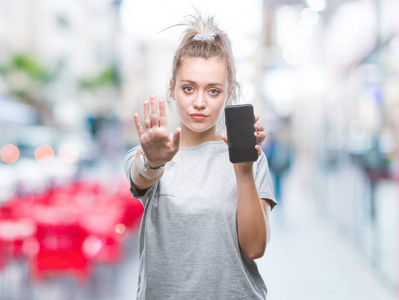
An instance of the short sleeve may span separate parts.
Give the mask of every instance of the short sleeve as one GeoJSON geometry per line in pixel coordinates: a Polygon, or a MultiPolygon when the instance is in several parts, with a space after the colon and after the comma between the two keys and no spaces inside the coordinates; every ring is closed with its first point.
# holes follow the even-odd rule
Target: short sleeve
{"type": "Polygon", "coordinates": [[[130,170],[131,166],[136,156],[137,151],[142,148],[141,147],[140,145],[137,146],[129,150],[126,155],[123,161],[125,174],[130,184],[130,190],[134,198],[139,199],[142,204],[145,208],[147,204],[153,197],[158,186],[159,181],[158,181],[146,191],[144,195],[140,195],[138,191],[133,184],[132,179],[131,181],[130,170]]]}
{"type": "Polygon", "coordinates": [[[254,173],[256,188],[257,186],[259,197],[262,199],[268,199],[272,210],[277,203],[274,195],[274,191],[270,173],[266,156],[263,151],[255,164],[254,173]]]}

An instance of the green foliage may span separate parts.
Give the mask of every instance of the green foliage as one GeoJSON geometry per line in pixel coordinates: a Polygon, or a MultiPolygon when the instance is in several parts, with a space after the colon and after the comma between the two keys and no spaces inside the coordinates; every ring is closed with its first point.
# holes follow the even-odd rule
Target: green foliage
{"type": "Polygon", "coordinates": [[[88,90],[103,88],[109,87],[112,88],[118,88],[120,85],[120,76],[117,68],[115,65],[111,65],[106,67],[101,70],[99,74],[91,78],[85,79],[80,80],[79,83],[80,88],[88,90]]]}
{"type": "Polygon", "coordinates": [[[48,83],[54,80],[56,76],[56,71],[51,70],[40,64],[37,59],[32,56],[25,54],[17,54],[12,57],[11,62],[11,67],[12,69],[21,71],[27,74],[31,79],[39,81],[43,83],[48,83]]]}
{"type": "Polygon", "coordinates": [[[11,73],[18,71],[25,73],[30,79],[46,84],[51,82],[57,77],[58,73],[56,68],[51,69],[45,66],[38,61],[33,55],[22,53],[17,53],[12,55],[10,59],[2,66],[0,65],[0,76],[6,76],[11,73]]]}
{"type": "Polygon", "coordinates": [[[13,90],[9,92],[10,96],[13,96],[18,99],[29,99],[31,98],[29,92],[25,90],[13,90]]]}

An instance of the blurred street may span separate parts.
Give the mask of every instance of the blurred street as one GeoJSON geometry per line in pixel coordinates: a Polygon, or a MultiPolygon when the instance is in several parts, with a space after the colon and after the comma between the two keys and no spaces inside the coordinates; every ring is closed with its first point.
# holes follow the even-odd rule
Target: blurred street
{"type": "Polygon", "coordinates": [[[316,199],[310,191],[303,187],[304,181],[302,175],[306,166],[297,166],[287,175],[284,192],[284,206],[272,212],[272,237],[266,255],[259,262],[259,267],[269,290],[269,299],[290,300],[298,299],[349,300],[371,300],[375,299],[386,300],[396,299],[394,287],[377,271],[373,268],[367,258],[357,251],[347,232],[343,232],[331,219],[322,212],[319,205],[320,199],[316,199]]]}
{"type": "MultiPolygon", "coordinates": [[[[128,150],[140,142],[133,117],[136,112],[143,120],[143,102],[152,94],[167,98],[173,58],[182,28],[174,26],[195,12],[194,7],[205,15],[211,14],[228,34],[232,44],[242,102],[252,104],[268,136],[262,146],[268,161],[278,204],[271,214],[272,236],[265,256],[257,261],[269,292],[268,300],[399,300],[399,84],[399,0],[255,0],[239,1],[211,0],[127,1],[121,0],[71,1],[34,0],[0,0],[0,300],[135,300],[138,274],[138,233],[143,207],[130,193],[123,169],[123,158],[128,150]]],[[[168,129],[172,134],[180,122],[175,103],[171,100],[166,110],[168,129]]]]}

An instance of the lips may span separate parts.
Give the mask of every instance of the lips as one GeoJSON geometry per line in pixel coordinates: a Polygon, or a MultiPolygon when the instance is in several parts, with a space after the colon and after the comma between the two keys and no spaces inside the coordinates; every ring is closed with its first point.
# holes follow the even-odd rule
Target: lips
{"type": "Polygon", "coordinates": [[[208,117],[207,115],[200,113],[194,113],[189,115],[195,120],[196,120],[200,121],[203,120],[208,117]]]}

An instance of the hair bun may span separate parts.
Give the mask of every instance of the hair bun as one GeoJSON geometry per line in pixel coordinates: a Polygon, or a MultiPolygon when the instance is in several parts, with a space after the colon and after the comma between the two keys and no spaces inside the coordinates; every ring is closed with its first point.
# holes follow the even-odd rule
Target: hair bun
{"type": "Polygon", "coordinates": [[[217,34],[215,33],[198,33],[193,37],[193,41],[214,41],[216,37],[217,34]]]}

